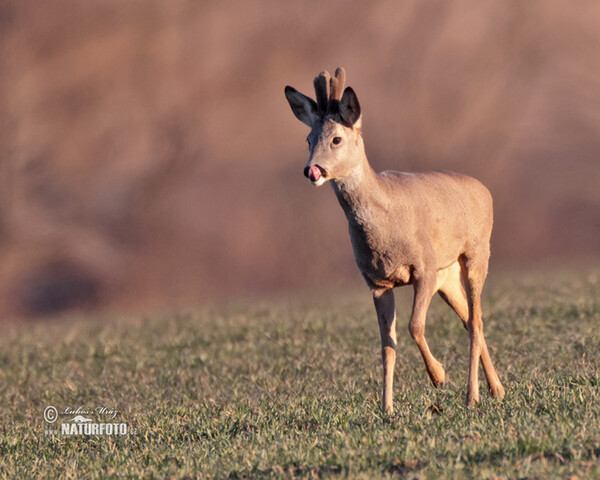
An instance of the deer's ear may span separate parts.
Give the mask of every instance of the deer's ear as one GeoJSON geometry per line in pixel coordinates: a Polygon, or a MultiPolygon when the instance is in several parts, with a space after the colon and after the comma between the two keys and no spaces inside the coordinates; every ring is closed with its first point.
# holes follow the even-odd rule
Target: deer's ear
{"type": "Polygon", "coordinates": [[[317,104],[315,101],[299,92],[291,86],[285,86],[285,94],[293,112],[298,119],[308,126],[312,128],[317,118],[317,104]]]}
{"type": "Polygon", "coordinates": [[[360,104],[354,91],[351,87],[347,87],[344,91],[343,95],[341,99],[339,107],[340,115],[342,119],[348,126],[352,126],[356,124],[360,118],[361,114],[360,104]]]}

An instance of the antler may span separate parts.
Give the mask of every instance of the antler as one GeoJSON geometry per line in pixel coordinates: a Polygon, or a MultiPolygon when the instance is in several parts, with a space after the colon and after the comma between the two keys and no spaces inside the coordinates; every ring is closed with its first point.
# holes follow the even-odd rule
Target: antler
{"type": "Polygon", "coordinates": [[[318,112],[323,115],[329,113],[338,113],[339,109],[339,103],[342,97],[345,84],[346,74],[344,68],[338,67],[335,72],[335,77],[331,77],[328,71],[322,71],[314,80],[314,84],[317,102],[318,112]]]}
{"type": "Polygon", "coordinates": [[[344,68],[338,67],[335,72],[335,77],[330,78],[330,87],[331,91],[330,96],[330,100],[335,100],[340,101],[342,97],[343,91],[345,85],[346,75],[344,68]]]}
{"type": "Polygon", "coordinates": [[[315,89],[318,108],[319,113],[323,114],[327,113],[328,107],[328,85],[330,81],[330,74],[326,71],[322,71],[314,80],[314,85],[315,89]]]}
{"type": "Polygon", "coordinates": [[[344,89],[346,77],[346,73],[343,67],[338,67],[335,72],[335,77],[330,78],[330,90],[329,107],[328,109],[330,113],[334,113],[338,111],[339,105],[344,89]]]}

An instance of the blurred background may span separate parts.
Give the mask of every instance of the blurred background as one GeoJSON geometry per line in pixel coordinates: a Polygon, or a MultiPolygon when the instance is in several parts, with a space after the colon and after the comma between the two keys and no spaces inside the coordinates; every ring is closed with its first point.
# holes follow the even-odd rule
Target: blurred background
{"type": "Polygon", "coordinates": [[[367,6],[336,0],[326,2],[135,0],[52,1],[0,1],[0,318],[54,314],[74,308],[144,308],[230,299],[285,291],[340,288],[362,283],[355,266],[344,216],[329,186],[313,189],[301,173],[307,158],[306,127],[293,117],[282,90],[288,84],[313,97],[312,78],[321,70],[344,66],[361,103],[367,154],[375,170],[449,169],[475,176],[488,186],[496,200],[491,268],[529,268],[598,262],[600,248],[600,3],[592,0],[574,5],[557,0],[520,1],[372,1],[367,6]]]}

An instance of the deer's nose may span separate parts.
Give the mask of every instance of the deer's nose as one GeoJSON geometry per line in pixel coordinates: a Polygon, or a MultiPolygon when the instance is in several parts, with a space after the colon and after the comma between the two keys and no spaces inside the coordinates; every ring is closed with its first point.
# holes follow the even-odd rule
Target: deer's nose
{"type": "Polygon", "coordinates": [[[306,166],[308,167],[305,167],[304,171],[304,175],[307,179],[309,175],[309,173],[310,167],[306,166]]]}

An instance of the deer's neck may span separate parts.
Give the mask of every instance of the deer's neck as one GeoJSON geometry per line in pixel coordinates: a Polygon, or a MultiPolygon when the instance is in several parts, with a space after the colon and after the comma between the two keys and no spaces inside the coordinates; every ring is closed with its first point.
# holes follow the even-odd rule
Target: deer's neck
{"type": "Polygon", "coordinates": [[[346,176],[340,179],[336,179],[331,182],[333,189],[340,204],[350,223],[364,224],[369,218],[369,213],[372,209],[385,206],[386,200],[378,179],[377,175],[370,165],[365,155],[363,161],[346,176]]]}

